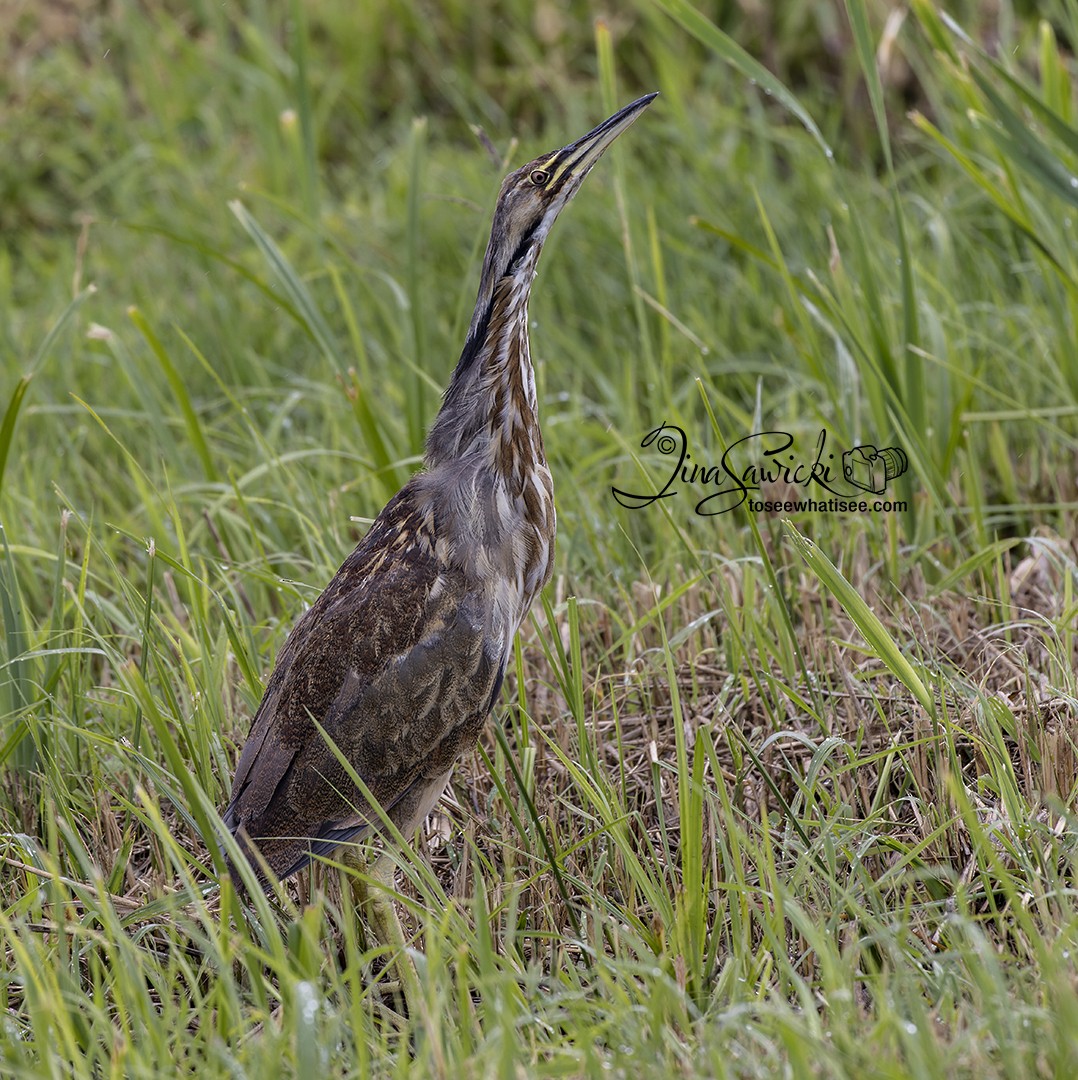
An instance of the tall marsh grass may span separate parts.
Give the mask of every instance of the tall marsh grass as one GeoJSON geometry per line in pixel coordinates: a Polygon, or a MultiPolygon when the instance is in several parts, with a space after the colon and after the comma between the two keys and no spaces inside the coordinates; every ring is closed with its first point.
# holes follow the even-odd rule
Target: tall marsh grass
{"type": "MultiPolygon", "coordinates": [[[[590,5],[347,3],[165,6],[118,1],[106,11],[24,10],[7,36],[0,121],[14,148],[0,160],[0,943],[0,1071],[21,1076],[652,1076],[1071,1076],[1078,1068],[1075,679],[1076,203],[1075,5],[941,8],[922,0],[888,14],[856,0],[795,5],[766,21],[753,10],[642,0],[596,20],[590,5]],[[237,752],[284,634],[411,470],[467,326],[491,206],[504,168],[578,133],[636,92],[654,89],[664,96],[596,174],[549,244],[534,291],[532,341],[559,514],[558,574],[521,636],[497,716],[415,845],[401,849],[397,885],[423,995],[403,1016],[384,961],[349,915],[334,864],[271,896],[242,900],[220,879],[220,809],[237,752]],[[904,449],[910,467],[887,491],[906,508],[890,513],[694,513],[704,488],[679,479],[675,496],[630,510],[610,491],[659,492],[670,465],[643,436],[664,423],[682,428],[700,465],[755,430],[904,449]]],[[[759,494],[782,503],[811,493],[776,483],[759,494]]]]}

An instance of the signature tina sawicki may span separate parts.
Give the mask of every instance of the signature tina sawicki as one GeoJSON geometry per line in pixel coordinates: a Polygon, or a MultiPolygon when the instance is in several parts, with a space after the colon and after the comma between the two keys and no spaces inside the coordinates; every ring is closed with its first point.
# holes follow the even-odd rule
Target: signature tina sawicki
{"type": "Polygon", "coordinates": [[[820,489],[832,497],[782,503],[787,510],[818,509],[840,511],[899,508],[868,501],[865,496],[884,494],[888,483],[908,470],[908,460],[904,451],[896,446],[880,449],[865,443],[845,451],[830,451],[826,429],[821,430],[811,455],[798,454],[793,434],[778,430],[753,433],[730,444],[717,464],[701,464],[693,459],[686,434],[678,425],[663,423],[645,435],[640,447],[656,449],[671,464],[664,483],[655,493],[636,493],[614,487],[610,491],[621,506],[637,510],[679,493],[681,484],[706,493],[696,502],[695,513],[707,517],[729,512],[748,501],[751,509],[763,509],[754,505],[753,495],[766,484],[780,484],[787,488],[820,489]]]}

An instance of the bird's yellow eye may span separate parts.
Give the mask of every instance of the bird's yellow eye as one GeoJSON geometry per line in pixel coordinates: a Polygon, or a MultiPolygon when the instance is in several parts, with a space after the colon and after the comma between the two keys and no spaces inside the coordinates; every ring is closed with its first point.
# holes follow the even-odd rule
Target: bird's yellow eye
{"type": "Polygon", "coordinates": [[[540,187],[545,185],[549,179],[549,173],[540,169],[536,169],[531,173],[529,178],[531,183],[535,186],[540,187]]]}

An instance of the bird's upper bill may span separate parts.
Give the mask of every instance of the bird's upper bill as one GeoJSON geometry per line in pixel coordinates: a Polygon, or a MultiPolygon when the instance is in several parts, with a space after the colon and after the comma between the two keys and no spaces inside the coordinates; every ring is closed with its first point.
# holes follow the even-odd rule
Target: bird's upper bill
{"type": "Polygon", "coordinates": [[[541,164],[551,175],[548,187],[559,187],[563,179],[576,178],[579,183],[614,140],[627,129],[659,94],[650,93],[630,103],[582,137],[551,155],[541,164]]]}

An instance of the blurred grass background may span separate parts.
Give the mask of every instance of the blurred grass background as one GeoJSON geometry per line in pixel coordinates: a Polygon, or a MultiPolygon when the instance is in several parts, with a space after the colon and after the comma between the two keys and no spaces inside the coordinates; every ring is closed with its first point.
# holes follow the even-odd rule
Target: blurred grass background
{"type": "Polygon", "coordinates": [[[1070,1075],[1078,1065],[1075,872],[1075,446],[1078,412],[1074,3],[865,4],[629,3],[161,3],[0,0],[0,525],[0,832],[2,1068],[24,1075],[307,1074],[360,1075],[1070,1075]],[[425,1015],[401,1020],[381,1001],[375,955],[354,940],[331,877],[247,913],[216,887],[215,815],[276,649],[385,500],[412,470],[465,334],[496,187],[507,168],[577,136],[628,99],[656,88],[663,96],[595,174],[549,242],[534,293],[532,343],[560,521],[557,576],[523,638],[504,706],[400,877],[428,996],[425,1015]],[[639,441],[662,421],[684,428],[699,463],[753,430],[784,429],[810,447],[824,426],[839,445],[902,446],[911,468],[887,493],[909,507],[894,514],[699,517],[689,492],[638,511],[618,506],[609,489],[657,490],[669,465],[639,441]]]}

